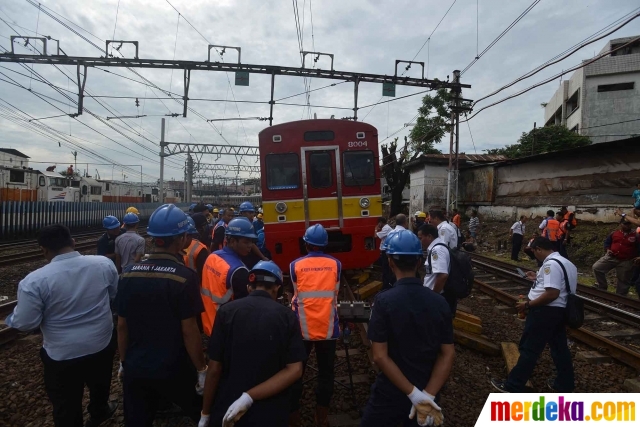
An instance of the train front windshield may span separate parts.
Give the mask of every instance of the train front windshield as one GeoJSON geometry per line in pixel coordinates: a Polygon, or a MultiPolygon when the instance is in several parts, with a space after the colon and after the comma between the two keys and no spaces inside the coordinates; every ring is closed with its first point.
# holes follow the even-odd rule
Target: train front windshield
{"type": "Polygon", "coordinates": [[[287,190],[299,188],[299,158],[297,154],[291,153],[287,153],[285,154],[270,154],[266,156],[267,180],[267,186],[268,190],[287,190]]]}
{"type": "Polygon", "coordinates": [[[344,184],[347,186],[366,186],[373,185],[375,181],[374,156],[372,151],[348,151],[343,154],[344,170],[344,184]]]}

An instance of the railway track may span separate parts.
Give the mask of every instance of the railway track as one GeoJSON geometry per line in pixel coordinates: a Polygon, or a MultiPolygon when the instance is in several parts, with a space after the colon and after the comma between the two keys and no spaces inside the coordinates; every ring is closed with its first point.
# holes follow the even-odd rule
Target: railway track
{"type": "MultiPolygon", "coordinates": [[[[583,299],[585,307],[585,325],[578,329],[567,329],[568,335],[629,366],[640,371],[640,343],[636,337],[640,337],[640,301],[630,298],[606,292],[584,285],[579,285],[577,294],[583,299]],[[624,305],[625,309],[619,307],[624,305]],[[631,342],[635,339],[636,343],[631,342]]],[[[473,254],[473,263],[476,273],[475,285],[480,291],[512,307],[521,295],[526,295],[531,285],[531,281],[523,278],[514,272],[516,266],[473,254]]]]}
{"type": "MultiPolygon", "coordinates": [[[[32,249],[26,250],[26,249],[20,253],[16,253],[0,256],[0,267],[5,266],[9,266],[20,263],[42,260],[42,253],[39,249],[31,250],[32,249]]],[[[91,240],[84,242],[78,242],[75,246],[76,250],[80,251],[92,249],[96,247],[96,241],[105,231],[100,231],[102,232],[77,235],[73,235],[74,239],[95,237],[95,240],[91,240]]],[[[146,232],[139,234],[143,237],[147,237],[146,232]]]]}

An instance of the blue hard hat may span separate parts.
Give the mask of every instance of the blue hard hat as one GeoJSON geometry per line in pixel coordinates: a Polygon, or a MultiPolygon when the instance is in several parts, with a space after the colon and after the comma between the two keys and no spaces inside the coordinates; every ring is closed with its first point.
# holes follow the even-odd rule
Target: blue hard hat
{"type": "Polygon", "coordinates": [[[423,253],[420,241],[416,235],[410,230],[402,230],[391,235],[387,240],[389,240],[386,245],[386,253],[389,255],[422,255],[423,253]]]}
{"type": "Polygon", "coordinates": [[[209,204],[206,204],[206,206],[209,211],[213,211],[213,205],[209,204]]]}
{"type": "Polygon", "coordinates": [[[249,279],[250,282],[261,281],[271,281],[275,280],[276,284],[283,285],[283,274],[280,268],[272,261],[260,261],[251,269],[249,279]]]}
{"type": "Polygon", "coordinates": [[[115,229],[120,227],[120,223],[118,219],[114,216],[106,216],[103,220],[103,227],[108,230],[115,229]]]}
{"type": "Polygon", "coordinates": [[[148,234],[153,237],[166,237],[180,235],[188,232],[190,227],[187,215],[179,208],[172,204],[165,204],[156,209],[151,216],[149,220],[147,231],[148,234]]]}
{"type": "Polygon", "coordinates": [[[265,244],[265,238],[264,229],[262,228],[256,231],[257,236],[257,240],[256,245],[260,248],[264,248],[265,244]]]}
{"type": "Polygon", "coordinates": [[[197,205],[197,203],[192,203],[189,208],[189,211],[193,211],[193,210],[197,205]]]}
{"type": "Polygon", "coordinates": [[[124,216],[123,221],[123,223],[126,224],[135,224],[139,222],[139,218],[136,214],[132,213],[128,213],[124,216]]]}
{"type": "Polygon", "coordinates": [[[239,212],[241,213],[244,212],[255,212],[255,209],[251,202],[247,201],[246,201],[240,204],[239,212]]]}
{"type": "Polygon", "coordinates": [[[187,217],[188,222],[190,227],[187,233],[191,235],[198,235],[199,233],[196,227],[196,225],[194,219],[191,217],[187,217]]]}
{"type": "Polygon", "coordinates": [[[309,244],[315,246],[323,247],[328,245],[328,234],[324,228],[321,224],[316,224],[311,226],[307,229],[303,238],[304,241],[309,244]]]}
{"type": "Polygon", "coordinates": [[[225,232],[226,236],[231,236],[244,237],[252,239],[257,239],[258,236],[255,233],[252,223],[248,221],[244,218],[238,218],[230,221],[227,227],[225,232]]]}

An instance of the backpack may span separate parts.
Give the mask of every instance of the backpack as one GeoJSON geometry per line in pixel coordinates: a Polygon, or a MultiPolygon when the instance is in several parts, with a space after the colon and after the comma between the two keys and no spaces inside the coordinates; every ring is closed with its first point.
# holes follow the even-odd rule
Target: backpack
{"type": "Polygon", "coordinates": [[[583,325],[584,321],[584,301],[574,293],[571,293],[568,276],[564,266],[560,260],[552,258],[552,260],[557,262],[560,266],[563,272],[565,283],[565,288],[567,292],[567,299],[565,311],[565,322],[570,328],[577,329],[583,325]]]}
{"type": "Polygon", "coordinates": [[[457,244],[456,249],[460,249],[462,248],[462,244],[464,240],[464,238],[461,231],[460,230],[453,222],[449,222],[450,225],[455,229],[457,238],[457,244]]]}
{"type": "MultiPolygon", "coordinates": [[[[451,249],[445,244],[439,243],[433,246],[444,246],[449,252],[450,258],[449,271],[449,275],[444,287],[444,291],[452,295],[457,299],[462,299],[468,296],[472,291],[474,280],[474,273],[472,267],[471,258],[469,254],[456,248],[451,249]]],[[[431,254],[429,254],[428,261],[429,268],[431,271],[431,254]]]]}

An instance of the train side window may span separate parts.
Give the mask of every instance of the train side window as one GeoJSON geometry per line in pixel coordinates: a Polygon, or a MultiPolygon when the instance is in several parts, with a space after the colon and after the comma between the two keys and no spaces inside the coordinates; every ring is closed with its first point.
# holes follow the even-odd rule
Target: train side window
{"type": "Polygon", "coordinates": [[[101,195],[101,193],[102,187],[95,186],[91,186],[91,195],[101,195]]]}
{"type": "Polygon", "coordinates": [[[40,176],[39,179],[39,186],[41,187],[45,187],[46,185],[46,180],[44,176],[40,176]]]}
{"type": "Polygon", "coordinates": [[[310,176],[311,180],[311,186],[315,188],[329,188],[332,184],[332,174],[333,176],[331,156],[329,152],[314,152],[309,155],[310,176]]]}
{"type": "Polygon", "coordinates": [[[285,154],[271,154],[267,155],[265,160],[266,164],[266,168],[267,186],[268,190],[286,190],[299,188],[299,159],[297,154],[293,153],[285,154]]]}
{"type": "Polygon", "coordinates": [[[81,191],[82,189],[82,194],[85,195],[87,195],[87,186],[85,185],[83,185],[81,191]]]}
{"type": "Polygon", "coordinates": [[[364,186],[373,185],[375,182],[374,156],[372,151],[362,150],[364,151],[348,151],[343,153],[343,162],[344,184],[347,186],[364,186]]]}
{"type": "Polygon", "coordinates": [[[10,170],[10,177],[9,181],[15,183],[24,183],[25,181],[25,173],[24,171],[10,170]]]}

